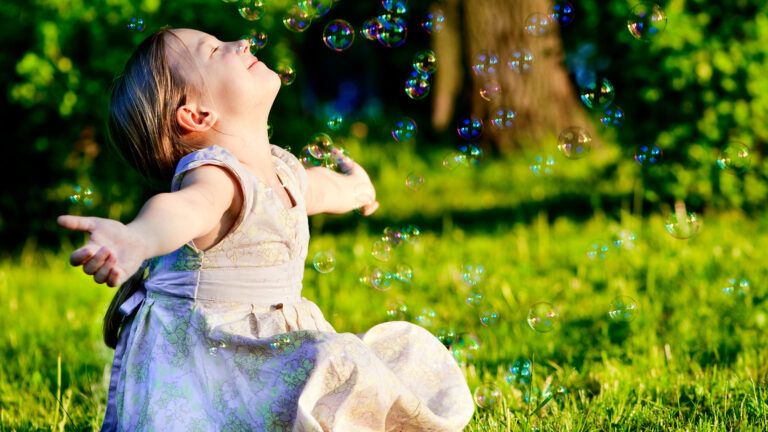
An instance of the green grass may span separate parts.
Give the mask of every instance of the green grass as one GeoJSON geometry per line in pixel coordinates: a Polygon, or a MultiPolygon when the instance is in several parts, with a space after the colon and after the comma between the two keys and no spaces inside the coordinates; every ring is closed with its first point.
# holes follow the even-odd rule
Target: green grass
{"type": "MultiPolygon", "coordinates": [[[[737,213],[704,213],[701,235],[689,240],[677,240],[666,234],[662,216],[633,217],[628,211],[634,190],[632,174],[617,186],[619,209],[609,217],[600,213],[570,220],[543,203],[556,203],[571,186],[576,197],[607,196],[599,191],[581,192],[597,174],[583,166],[599,169],[599,157],[539,179],[526,174],[527,162],[490,163],[479,172],[430,169],[442,155],[434,155],[430,163],[398,156],[373,170],[383,206],[381,212],[369,220],[356,215],[315,217],[303,294],[317,303],[337,330],[359,333],[386,319],[387,304],[400,300],[408,306],[406,317],[414,321],[424,307],[437,312],[430,329],[476,334],[482,346],[464,368],[471,390],[481,385],[496,386],[502,395],[497,405],[478,410],[467,431],[526,430],[768,430],[768,268],[768,222],[737,213]],[[414,221],[424,228],[419,240],[394,247],[390,261],[382,264],[371,257],[370,250],[384,226],[396,227],[414,221]],[[374,264],[393,271],[399,263],[412,266],[414,276],[410,283],[393,282],[390,290],[377,291],[358,280],[365,267],[374,264]],[[553,303],[561,315],[553,332],[537,333],[526,324],[529,307],[538,300],[553,303]],[[477,288],[485,294],[484,305],[474,309],[463,301],[470,291],[460,276],[465,264],[483,264],[486,273],[477,288]],[[608,318],[609,303],[620,294],[632,297],[639,304],[635,319],[627,323],[608,318]],[[529,385],[509,385],[504,378],[506,368],[521,357],[533,360],[533,382],[529,385]],[[312,255],[321,250],[331,250],[337,259],[335,270],[322,275],[311,268],[312,255]],[[419,193],[408,192],[401,184],[406,172],[422,169],[427,181],[419,193]],[[742,295],[727,295],[722,289],[729,278],[747,278],[751,288],[742,295]],[[567,391],[548,400],[525,401],[526,392],[535,396],[549,385],[562,385],[567,391]],[[485,328],[477,318],[484,309],[499,313],[499,322],[485,328]],[[636,241],[617,249],[612,242],[622,231],[635,233],[636,241]],[[604,258],[587,256],[593,244],[610,246],[604,258]]],[[[101,343],[100,323],[113,290],[93,283],[81,270],[68,266],[66,253],[36,251],[32,242],[23,254],[0,264],[0,430],[91,430],[99,427],[104,413],[111,351],[101,343]]]]}

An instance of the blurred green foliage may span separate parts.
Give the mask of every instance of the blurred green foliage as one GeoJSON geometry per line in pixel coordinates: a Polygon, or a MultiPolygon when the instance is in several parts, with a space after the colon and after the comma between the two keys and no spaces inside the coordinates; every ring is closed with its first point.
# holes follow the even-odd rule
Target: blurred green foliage
{"type": "MultiPolygon", "coordinates": [[[[135,46],[150,32],[164,25],[199,28],[229,41],[256,29],[269,34],[268,46],[258,55],[273,65],[284,60],[293,63],[299,75],[296,83],[282,89],[273,112],[274,141],[297,152],[311,134],[323,128],[323,120],[351,81],[368,100],[347,110],[345,127],[337,138],[349,138],[350,123],[367,123],[367,132],[358,128],[359,152],[372,171],[388,174],[378,178],[381,196],[399,193],[406,172],[393,172],[393,159],[417,166],[441,161],[424,147],[447,153],[456,139],[451,133],[437,134],[428,129],[429,103],[407,100],[401,88],[413,51],[429,47],[429,41],[417,24],[430,2],[411,1],[409,42],[403,47],[386,51],[358,35],[351,49],[340,54],[327,50],[319,40],[324,25],[329,19],[347,18],[357,29],[363,20],[381,12],[380,2],[338,2],[335,9],[303,33],[288,33],[280,20],[290,1],[267,1],[267,14],[253,23],[240,18],[235,5],[215,0],[163,1],[157,0],[15,0],[0,7],[0,85],[3,101],[0,110],[7,128],[6,160],[15,164],[0,173],[4,191],[0,199],[0,239],[8,251],[16,250],[30,238],[44,245],[57,245],[62,234],[55,224],[55,216],[71,211],[127,220],[153,190],[109,150],[105,132],[108,88],[135,46]],[[407,156],[401,147],[383,145],[389,123],[396,114],[414,117],[420,125],[418,149],[411,147],[407,156]],[[87,204],[69,201],[76,185],[95,191],[87,204]],[[147,28],[142,34],[125,28],[132,17],[144,18],[147,28]]],[[[609,209],[618,195],[650,209],[683,198],[693,209],[739,207],[751,212],[765,209],[768,165],[761,157],[768,131],[768,71],[764,51],[768,43],[768,6],[757,0],[715,2],[674,0],[662,4],[668,16],[666,31],[649,45],[634,40],[625,29],[630,2],[586,0],[576,3],[576,22],[563,30],[566,52],[573,57],[585,43],[595,45],[595,64],[607,58],[607,66],[598,69],[614,83],[618,103],[627,115],[623,128],[604,131],[606,146],[589,156],[598,160],[575,168],[583,182],[557,182],[565,191],[549,194],[547,200],[517,200],[545,187],[525,169],[533,154],[520,154],[511,164],[520,168],[512,179],[502,165],[491,165],[458,187],[479,187],[511,195],[489,201],[509,201],[511,206],[559,206],[558,197],[570,196],[570,202],[586,202],[593,209],[609,209]],[[716,152],[732,139],[741,141],[752,148],[752,168],[745,173],[726,175],[715,167],[716,152]],[[663,163],[641,170],[631,158],[640,144],[657,145],[665,151],[663,163]],[[599,171],[583,172],[597,164],[599,171]]],[[[448,186],[455,176],[436,174],[446,181],[433,213],[454,210],[448,186]]],[[[379,218],[402,218],[402,209],[395,205],[381,208],[379,218]]],[[[555,145],[542,142],[541,151],[547,154],[555,145]]],[[[468,14],[481,2],[461,9],[468,14]]]]}

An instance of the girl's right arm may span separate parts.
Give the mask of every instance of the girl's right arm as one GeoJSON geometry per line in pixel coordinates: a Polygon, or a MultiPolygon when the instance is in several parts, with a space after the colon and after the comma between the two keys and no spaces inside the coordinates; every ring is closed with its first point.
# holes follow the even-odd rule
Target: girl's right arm
{"type": "Polygon", "coordinates": [[[179,191],[155,195],[146,202],[135,219],[126,225],[112,219],[66,215],[60,216],[56,221],[65,228],[91,233],[88,242],[70,255],[70,263],[74,266],[82,266],[86,274],[93,275],[97,283],[106,283],[112,287],[120,285],[138,270],[143,260],[172,252],[188,242],[213,230],[224,214],[232,205],[238,189],[237,180],[224,169],[213,165],[203,165],[188,172],[184,178],[179,191]]]}

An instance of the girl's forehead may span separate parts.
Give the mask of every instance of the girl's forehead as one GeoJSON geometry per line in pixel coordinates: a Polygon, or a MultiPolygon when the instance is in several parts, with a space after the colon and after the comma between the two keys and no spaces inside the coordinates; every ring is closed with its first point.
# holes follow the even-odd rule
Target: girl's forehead
{"type": "Polygon", "coordinates": [[[216,41],[217,39],[213,36],[207,33],[198,30],[190,29],[175,29],[171,31],[191,50],[194,50],[207,41],[216,41]]]}

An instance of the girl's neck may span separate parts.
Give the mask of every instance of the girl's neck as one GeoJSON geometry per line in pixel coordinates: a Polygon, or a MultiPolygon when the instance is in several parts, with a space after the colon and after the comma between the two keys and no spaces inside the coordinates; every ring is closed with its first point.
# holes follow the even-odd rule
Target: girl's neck
{"type": "Polygon", "coordinates": [[[266,184],[272,184],[277,178],[274,164],[272,160],[271,147],[268,137],[267,129],[265,124],[265,128],[251,129],[243,136],[238,136],[226,134],[216,134],[206,141],[206,146],[213,145],[217,145],[226,149],[236,157],[240,163],[249,168],[251,172],[266,184]]]}

